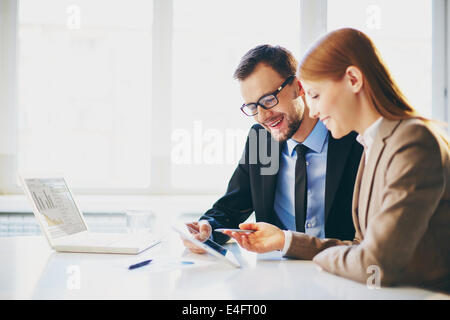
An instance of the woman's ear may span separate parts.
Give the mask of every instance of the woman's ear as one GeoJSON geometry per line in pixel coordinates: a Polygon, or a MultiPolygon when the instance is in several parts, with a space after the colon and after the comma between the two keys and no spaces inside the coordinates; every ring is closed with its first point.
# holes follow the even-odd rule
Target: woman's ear
{"type": "Polygon", "coordinates": [[[362,73],[359,68],[358,68],[354,66],[350,66],[346,69],[345,76],[348,81],[348,83],[352,89],[353,92],[356,93],[360,92],[361,89],[363,85],[364,78],[362,73]]]}

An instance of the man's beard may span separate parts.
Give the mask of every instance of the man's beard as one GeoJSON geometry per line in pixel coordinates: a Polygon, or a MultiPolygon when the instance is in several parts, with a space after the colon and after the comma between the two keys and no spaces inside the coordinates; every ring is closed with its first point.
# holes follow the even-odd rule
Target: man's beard
{"type": "Polygon", "coordinates": [[[296,118],[292,120],[285,116],[285,119],[288,123],[288,128],[286,133],[285,134],[274,136],[272,133],[273,138],[280,142],[283,142],[289,139],[296,133],[300,126],[302,122],[302,120],[300,117],[296,117],[296,118]]]}

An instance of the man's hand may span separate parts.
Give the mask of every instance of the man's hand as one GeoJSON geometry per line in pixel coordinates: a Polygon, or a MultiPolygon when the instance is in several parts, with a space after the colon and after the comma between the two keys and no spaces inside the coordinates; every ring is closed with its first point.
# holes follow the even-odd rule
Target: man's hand
{"type": "MultiPolygon", "coordinates": [[[[187,223],[187,226],[192,229],[196,231],[197,232],[194,232],[190,230],[195,239],[199,240],[199,241],[203,242],[208,239],[211,235],[212,231],[212,228],[208,221],[204,220],[202,220],[198,222],[187,223]]],[[[192,251],[192,252],[202,254],[207,252],[190,241],[182,238],[181,238],[185,247],[192,251]]]]}
{"type": "Polygon", "coordinates": [[[233,238],[239,243],[239,245],[247,250],[259,253],[264,253],[276,250],[282,250],[284,246],[285,237],[283,231],[277,227],[273,225],[266,223],[261,222],[259,223],[248,223],[240,224],[239,227],[240,229],[251,230],[256,230],[255,232],[248,234],[244,234],[228,231],[223,232],[233,238]]]}

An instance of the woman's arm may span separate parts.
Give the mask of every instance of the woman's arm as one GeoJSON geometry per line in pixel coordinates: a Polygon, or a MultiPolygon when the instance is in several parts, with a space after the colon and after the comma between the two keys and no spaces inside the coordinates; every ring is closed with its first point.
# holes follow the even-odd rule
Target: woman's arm
{"type": "Polygon", "coordinates": [[[327,249],[315,256],[313,260],[326,271],[361,282],[366,282],[374,266],[380,269],[380,285],[390,285],[398,281],[411,260],[421,239],[427,230],[429,222],[439,203],[444,191],[446,173],[444,172],[439,144],[428,128],[422,125],[406,125],[388,139],[384,152],[389,152],[390,158],[386,167],[377,169],[377,174],[384,175],[384,184],[381,191],[382,203],[371,204],[380,210],[368,217],[367,229],[364,235],[364,239],[359,245],[347,246],[339,246],[327,249]]]}

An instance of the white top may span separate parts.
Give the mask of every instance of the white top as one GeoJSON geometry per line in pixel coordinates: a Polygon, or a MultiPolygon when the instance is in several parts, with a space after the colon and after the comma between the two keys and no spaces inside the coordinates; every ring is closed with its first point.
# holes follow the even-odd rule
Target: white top
{"type": "Polygon", "coordinates": [[[359,134],[356,138],[357,141],[364,147],[365,157],[365,165],[367,165],[367,163],[369,156],[370,151],[376,136],[383,117],[379,117],[374,123],[367,128],[363,134],[363,135],[359,134]]]}

